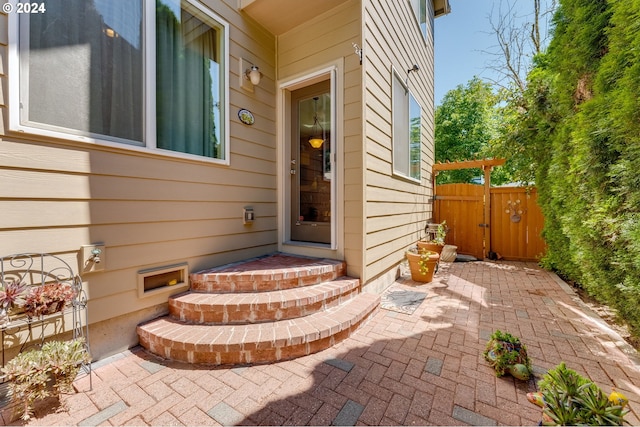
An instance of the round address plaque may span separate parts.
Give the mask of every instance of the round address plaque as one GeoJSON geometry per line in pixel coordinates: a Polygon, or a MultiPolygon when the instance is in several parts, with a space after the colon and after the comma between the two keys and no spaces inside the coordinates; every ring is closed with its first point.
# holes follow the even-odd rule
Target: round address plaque
{"type": "Polygon", "coordinates": [[[240,109],[238,112],[238,116],[241,122],[247,125],[253,125],[255,121],[253,114],[250,111],[246,109],[240,109]]]}

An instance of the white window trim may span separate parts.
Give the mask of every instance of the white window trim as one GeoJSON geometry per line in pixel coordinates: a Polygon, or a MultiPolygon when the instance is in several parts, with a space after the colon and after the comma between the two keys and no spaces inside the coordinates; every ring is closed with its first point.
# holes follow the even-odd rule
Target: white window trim
{"type": "MultiPolygon", "coordinates": [[[[427,38],[427,34],[425,30],[424,32],[422,28],[422,24],[420,21],[420,2],[425,1],[425,9],[428,13],[429,9],[428,2],[432,0],[407,0],[419,32],[421,35],[421,37],[426,44],[427,38]],[[414,1],[418,1],[417,10],[416,10],[414,5],[414,1]]],[[[428,25],[428,19],[426,23],[428,25]]]]}
{"type": "MultiPolygon", "coordinates": [[[[405,142],[409,145],[408,149],[409,161],[409,170],[407,175],[402,171],[396,169],[394,159],[396,155],[395,144],[394,137],[395,139],[395,133],[394,129],[397,125],[395,119],[395,97],[393,92],[395,87],[393,79],[397,79],[401,84],[406,92],[413,97],[417,102],[417,98],[412,93],[406,83],[401,77],[396,68],[392,66],[392,79],[391,83],[392,97],[392,109],[391,113],[392,127],[392,141],[391,145],[392,151],[392,160],[391,164],[393,176],[395,176],[412,182],[420,184],[422,177],[422,166],[420,169],[419,178],[410,177],[411,161],[410,132],[410,105],[407,106],[407,121],[404,125],[409,127],[409,139],[405,142]]],[[[422,148],[422,106],[418,103],[421,113],[420,137],[421,145],[422,148]]],[[[422,165],[422,151],[420,154],[420,162],[422,165]]]]}
{"type": "MultiPolygon", "coordinates": [[[[230,113],[229,88],[230,84],[229,71],[229,24],[210,9],[196,1],[186,0],[193,6],[216,21],[223,29],[223,70],[221,74],[225,76],[224,97],[221,121],[224,134],[224,159],[220,159],[157,148],[155,119],[156,113],[156,91],[155,18],[155,0],[143,0],[143,33],[145,38],[144,57],[144,75],[146,83],[143,89],[144,95],[144,145],[137,145],[132,141],[117,138],[105,139],[101,135],[91,134],[84,135],[72,133],[61,129],[57,130],[53,126],[49,129],[22,124],[20,120],[20,99],[19,32],[19,13],[8,13],[9,34],[8,59],[9,81],[9,130],[30,135],[92,144],[99,146],[174,158],[226,165],[230,165],[230,113]]],[[[18,0],[9,0],[14,8],[18,0]]]]}

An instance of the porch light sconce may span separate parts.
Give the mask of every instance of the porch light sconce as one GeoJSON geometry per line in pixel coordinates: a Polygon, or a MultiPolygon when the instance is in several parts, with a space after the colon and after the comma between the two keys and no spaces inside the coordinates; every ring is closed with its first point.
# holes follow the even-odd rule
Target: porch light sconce
{"type": "Polygon", "coordinates": [[[356,43],[352,43],[353,49],[354,47],[355,54],[359,57],[359,61],[360,65],[362,65],[363,57],[363,52],[361,47],[356,43]]]}
{"type": "MultiPolygon", "coordinates": [[[[416,64],[414,64],[411,68],[407,70],[407,76],[405,81],[405,85],[408,86],[408,79],[411,72],[415,72],[419,71],[419,66],[416,64]]],[[[408,89],[407,90],[408,92],[408,89]]]]}
{"type": "Polygon", "coordinates": [[[252,65],[251,67],[245,70],[245,78],[249,80],[254,86],[259,84],[262,76],[262,74],[259,70],[259,66],[252,65]]]}
{"type": "Polygon", "coordinates": [[[317,105],[318,97],[314,97],[314,122],[312,126],[311,132],[311,136],[309,138],[309,143],[314,149],[318,149],[323,145],[324,141],[323,134],[324,134],[324,130],[318,120],[317,113],[317,105]]]}
{"type": "Polygon", "coordinates": [[[244,58],[240,58],[239,63],[239,68],[238,72],[239,80],[239,86],[243,89],[249,92],[254,92],[254,87],[260,83],[262,76],[262,74],[258,66],[255,65],[251,62],[244,58]]]}

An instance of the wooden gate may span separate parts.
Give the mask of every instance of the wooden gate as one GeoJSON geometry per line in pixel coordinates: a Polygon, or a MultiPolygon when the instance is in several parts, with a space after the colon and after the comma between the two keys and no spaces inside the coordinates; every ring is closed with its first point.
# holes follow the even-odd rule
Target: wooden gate
{"type": "Polygon", "coordinates": [[[434,218],[436,222],[446,221],[450,229],[446,239],[447,244],[457,245],[459,254],[466,254],[482,259],[491,252],[497,253],[500,257],[510,260],[535,261],[539,259],[546,249],[540,234],[543,224],[543,217],[537,202],[537,190],[514,187],[490,188],[489,217],[487,217],[484,201],[485,186],[472,184],[446,184],[436,186],[436,199],[434,205],[434,218]],[[488,227],[489,240],[483,231],[488,227]]]}
{"type": "Polygon", "coordinates": [[[491,243],[491,250],[506,259],[513,260],[539,260],[545,250],[545,244],[541,236],[544,221],[541,210],[537,203],[537,192],[535,188],[530,189],[522,188],[491,188],[491,216],[490,221],[491,243]]]}
{"type": "Polygon", "coordinates": [[[466,184],[446,184],[436,186],[436,199],[434,205],[434,216],[435,222],[440,223],[445,220],[449,230],[446,237],[446,244],[456,245],[458,254],[471,255],[480,259],[484,257],[483,253],[484,231],[480,226],[484,221],[484,189],[482,185],[466,184]]]}

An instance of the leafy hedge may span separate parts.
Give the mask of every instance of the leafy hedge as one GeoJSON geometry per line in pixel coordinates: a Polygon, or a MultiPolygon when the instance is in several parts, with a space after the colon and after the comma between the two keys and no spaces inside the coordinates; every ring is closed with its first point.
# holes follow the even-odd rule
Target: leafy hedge
{"type": "Polygon", "coordinates": [[[640,334],[640,232],[640,80],[640,0],[561,0],[554,19],[555,29],[553,39],[543,57],[536,58],[536,66],[530,74],[525,100],[527,107],[518,127],[508,137],[528,146],[535,171],[540,203],[545,217],[544,237],[549,247],[543,262],[564,276],[579,283],[592,295],[616,308],[636,332],[640,334]]]}

